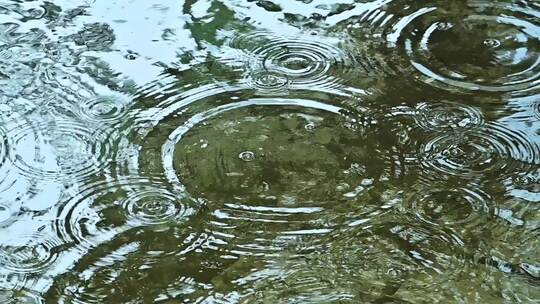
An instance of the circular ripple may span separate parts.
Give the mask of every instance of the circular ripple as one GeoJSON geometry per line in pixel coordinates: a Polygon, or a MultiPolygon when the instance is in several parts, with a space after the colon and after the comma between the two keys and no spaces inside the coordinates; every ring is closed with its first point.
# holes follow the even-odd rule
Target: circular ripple
{"type": "Polygon", "coordinates": [[[477,109],[470,106],[447,102],[434,103],[422,103],[417,106],[414,116],[418,125],[424,129],[430,131],[444,131],[456,129],[468,129],[480,126],[483,122],[482,113],[477,109]]]}
{"type": "Polygon", "coordinates": [[[406,282],[420,283],[425,278],[428,282],[444,273],[446,279],[461,271],[467,262],[461,251],[459,241],[455,236],[438,227],[427,229],[417,225],[399,224],[376,225],[367,231],[360,229],[336,239],[327,240],[325,249],[306,253],[300,258],[294,259],[289,256],[273,258],[269,263],[270,272],[266,268],[253,276],[259,280],[253,282],[256,292],[250,298],[250,302],[263,303],[267,301],[281,303],[396,303],[400,298],[395,296],[396,292],[406,282]]]}
{"type": "Polygon", "coordinates": [[[256,32],[238,36],[231,40],[230,45],[234,48],[246,50],[256,57],[250,68],[257,71],[261,70],[266,71],[278,72],[289,78],[291,85],[320,87],[331,86],[351,78],[352,71],[355,66],[355,60],[346,50],[322,40],[316,36],[298,37],[289,37],[277,36],[271,33],[256,32]]]}
{"type": "Polygon", "coordinates": [[[249,151],[244,151],[239,154],[239,158],[244,161],[246,161],[246,162],[255,160],[255,154],[253,152],[249,151]]]}
{"type": "Polygon", "coordinates": [[[112,182],[104,182],[87,185],[85,189],[78,190],[78,194],[61,205],[58,211],[57,220],[55,224],[59,235],[66,242],[74,242],[83,250],[87,250],[109,240],[132,227],[152,226],[170,223],[177,224],[184,221],[194,212],[197,203],[184,198],[174,196],[166,190],[161,182],[132,178],[131,179],[112,182]]]}
{"type": "Polygon", "coordinates": [[[362,116],[368,114],[336,105],[357,104],[353,98],[329,93],[296,90],[293,98],[264,97],[242,85],[234,87],[221,85],[193,89],[157,107],[141,111],[126,148],[133,152],[120,162],[120,171],[128,170],[125,175],[165,176],[176,194],[204,202],[204,212],[198,213],[198,220],[211,235],[217,248],[231,255],[274,254],[300,239],[309,239],[316,243],[321,240],[320,236],[337,231],[336,227],[347,225],[356,226],[368,223],[370,219],[388,210],[389,206],[382,209],[384,199],[392,196],[376,186],[383,175],[387,176],[386,158],[382,158],[386,151],[371,128],[376,128],[374,120],[362,116]]]}
{"type": "Polygon", "coordinates": [[[251,189],[258,193],[259,186],[271,189],[274,178],[276,190],[268,190],[275,194],[284,193],[276,188],[288,188],[286,184],[280,185],[285,180],[294,180],[292,175],[302,173],[296,177],[301,189],[317,188],[310,184],[309,180],[338,173],[351,166],[350,159],[354,157],[354,149],[363,144],[353,142],[359,136],[357,132],[346,127],[348,119],[341,115],[342,109],[334,106],[308,100],[251,99],[217,107],[205,112],[201,112],[189,119],[170,134],[162,148],[165,171],[172,183],[179,184],[181,180],[191,183],[195,179],[210,177],[206,174],[215,175],[219,184],[201,180],[193,183],[197,188],[204,187],[206,192],[221,195],[220,187],[231,187],[238,191],[251,189]],[[209,156],[218,157],[216,161],[224,162],[216,168],[204,164],[204,159],[209,156]],[[320,125],[314,133],[304,127],[310,124],[320,125]],[[321,149],[320,154],[311,152],[315,148],[321,149]],[[333,153],[332,148],[339,149],[339,154],[333,153]],[[261,180],[266,174],[268,182],[261,180]],[[246,168],[245,163],[254,164],[246,168]],[[258,186],[254,178],[258,175],[258,186]],[[331,164],[342,166],[335,168],[331,164]],[[244,185],[240,180],[249,183],[244,185]],[[200,170],[194,170],[196,165],[200,170]],[[351,153],[346,155],[348,149],[351,153]]]}
{"type": "Polygon", "coordinates": [[[287,76],[280,72],[266,71],[257,71],[249,75],[247,81],[250,86],[254,88],[263,92],[276,93],[287,89],[289,85],[289,80],[287,76]]]}
{"type": "Polygon", "coordinates": [[[509,193],[514,197],[522,199],[533,202],[540,202],[540,169],[536,169],[529,172],[523,173],[516,172],[512,178],[508,179],[505,184],[509,193]]]}
{"type": "Polygon", "coordinates": [[[125,113],[126,103],[124,99],[119,96],[109,95],[111,96],[100,96],[89,100],[85,103],[83,103],[80,109],[80,112],[83,117],[91,121],[103,122],[107,122],[116,121],[122,117],[125,113]]]}
{"type": "Polygon", "coordinates": [[[471,188],[458,187],[449,189],[423,189],[415,193],[409,200],[409,206],[416,217],[425,222],[437,225],[462,225],[474,222],[476,218],[488,213],[490,199],[487,194],[477,189],[471,188]]]}
{"type": "Polygon", "coordinates": [[[36,283],[30,278],[34,275],[30,273],[13,272],[8,269],[8,273],[4,273],[0,274],[0,302],[8,304],[29,303],[43,303],[38,300],[38,296],[34,294],[35,298],[31,299],[31,293],[26,289],[36,283]]]}
{"type": "Polygon", "coordinates": [[[45,238],[44,235],[32,235],[28,236],[19,236],[15,239],[4,241],[0,247],[0,261],[5,268],[11,271],[23,273],[34,273],[42,271],[52,264],[57,259],[57,248],[62,244],[60,240],[55,238],[49,239],[45,238]]]}
{"type": "Polygon", "coordinates": [[[457,134],[453,133],[446,133],[438,134],[427,140],[421,149],[422,153],[422,165],[427,169],[445,174],[466,177],[477,177],[486,174],[495,174],[499,176],[514,172],[514,170],[525,170],[525,171],[540,164],[540,149],[537,144],[528,140],[527,136],[518,131],[511,130],[502,125],[491,123],[479,128],[457,134]]]}
{"type": "Polygon", "coordinates": [[[168,192],[161,189],[150,189],[146,190],[144,188],[130,194],[124,202],[124,207],[128,215],[132,221],[141,225],[156,225],[168,223],[173,221],[177,223],[189,217],[194,210],[185,205],[185,199],[184,201],[168,192]]]}
{"type": "MultiPolygon", "coordinates": [[[[360,225],[380,213],[379,193],[359,203],[360,197],[373,191],[374,179],[369,174],[380,175],[381,165],[377,154],[367,152],[373,144],[364,138],[364,128],[342,108],[318,101],[303,99],[277,99],[253,98],[229,103],[182,117],[171,117],[161,123],[178,126],[163,139],[162,157],[165,174],[173,185],[192,196],[206,201],[210,215],[207,221],[216,235],[223,244],[228,244],[230,253],[239,255],[260,254],[271,254],[281,250],[294,240],[300,238],[310,238],[316,243],[319,235],[328,234],[337,226],[345,224],[360,225]]],[[[155,132],[148,137],[160,136],[155,132]]]]}
{"type": "Polygon", "coordinates": [[[328,239],[324,249],[306,253],[299,259],[288,258],[282,261],[280,257],[272,259],[271,266],[277,266],[279,271],[264,271],[258,278],[264,275],[268,279],[258,282],[256,290],[260,290],[261,301],[272,299],[281,303],[308,303],[333,302],[341,300],[347,302],[365,302],[374,303],[381,299],[396,300],[395,294],[402,284],[411,280],[417,282],[425,278],[429,282],[434,278],[440,277],[443,273],[447,279],[462,271],[463,267],[469,263],[461,248],[463,244],[459,237],[450,231],[437,226],[412,224],[404,220],[399,223],[374,223],[368,230],[362,229],[354,230],[337,238],[328,239]],[[274,278],[267,276],[275,274],[274,278]],[[360,291],[357,286],[363,286],[360,291]]]}
{"type": "Polygon", "coordinates": [[[9,157],[14,166],[24,175],[34,177],[61,178],[76,178],[88,176],[97,172],[108,165],[112,151],[110,140],[101,130],[74,122],[61,121],[56,122],[37,124],[29,124],[15,127],[9,132],[12,134],[9,157]]]}
{"type": "Polygon", "coordinates": [[[453,13],[456,9],[449,4],[442,4],[437,7],[420,7],[412,5],[403,10],[402,6],[396,7],[390,5],[389,11],[398,12],[398,20],[394,22],[392,29],[386,36],[389,46],[402,48],[410,63],[426,82],[438,85],[456,87],[467,90],[477,90],[495,92],[526,90],[540,85],[540,24],[537,17],[537,13],[533,7],[526,8],[483,1],[478,1],[461,6],[460,13],[453,13]]]}

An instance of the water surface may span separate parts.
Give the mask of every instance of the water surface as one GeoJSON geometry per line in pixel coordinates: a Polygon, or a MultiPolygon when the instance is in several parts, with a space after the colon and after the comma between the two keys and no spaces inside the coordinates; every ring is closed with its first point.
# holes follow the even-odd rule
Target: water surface
{"type": "Polygon", "coordinates": [[[0,302],[12,303],[540,303],[540,7],[536,1],[503,1],[319,0],[53,1],[0,0],[0,302]]]}

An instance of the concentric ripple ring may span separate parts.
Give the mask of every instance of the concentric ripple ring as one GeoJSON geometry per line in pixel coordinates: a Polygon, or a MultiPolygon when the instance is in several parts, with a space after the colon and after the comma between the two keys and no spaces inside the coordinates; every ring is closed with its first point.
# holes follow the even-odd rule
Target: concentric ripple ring
{"type": "Polygon", "coordinates": [[[107,166],[112,154],[110,138],[98,128],[93,129],[78,122],[64,121],[46,123],[30,124],[14,127],[11,131],[10,161],[23,175],[63,179],[64,178],[81,178],[99,171],[107,166]]]}
{"type": "Polygon", "coordinates": [[[483,118],[481,113],[478,109],[471,106],[447,102],[431,103],[424,102],[418,105],[414,114],[415,119],[418,125],[424,129],[430,131],[464,130],[477,127],[483,124],[483,118]]]}
{"type": "Polygon", "coordinates": [[[469,4],[466,12],[454,15],[446,13],[453,9],[444,4],[439,7],[423,7],[415,10],[415,6],[408,7],[406,11],[411,14],[399,18],[386,36],[388,44],[391,48],[398,47],[403,50],[411,65],[425,82],[438,86],[457,88],[470,91],[505,92],[526,91],[540,85],[540,24],[537,17],[532,11],[512,5],[494,4],[490,2],[478,1],[469,4]]]}
{"type": "MultiPolygon", "coordinates": [[[[271,75],[279,73],[290,80],[292,86],[296,86],[304,88],[310,87],[316,89],[320,89],[324,87],[334,87],[340,83],[348,81],[354,75],[355,59],[346,49],[329,43],[314,36],[284,37],[265,32],[255,32],[238,36],[231,40],[230,45],[234,48],[247,50],[249,55],[254,57],[249,64],[248,69],[259,74],[267,72],[271,75]],[[262,42],[260,44],[254,43],[258,41],[262,42]]],[[[284,83],[281,79],[278,83],[284,83]]]]}
{"type": "Polygon", "coordinates": [[[62,242],[56,238],[44,239],[43,235],[39,235],[35,235],[21,236],[9,241],[5,242],[0,247],[0,260],[3,266],[14,272],[27,273],[34,273],[42,271],[52,264],[57,259],[57,252],[56,247],[62,246],[62,242]]]}
{"type": "Polygon", "coordinates": [[[497,174],[499,178],[507,174],[511,174],[518,169],[527,172],[540,164],[540,148],[538,144],[527,140],[526,135],[521,132],[512,130],[501,124],[491,123],[478,128],[456,134],[451,132],[437,134],[428,139],[421,148],[423,156],[422,165],[430,172],[434,171],[452,176],[471,177],[477,177],[487,174],[497,174]]]}
{"type": "Polygon", "coordinates": [[[170,223],[178,224],[188,219],[190,215],[194,213],[197,207],[195,203],[176,197],[162,187],[159,181],[152,182],[144,178],[128,178],[112,182],[101,182],[89,184],[76,196],[66,201],[59,209],[55,224],[58,235],[67,243],[74,243],[80,250],[87,250],[133,227],[144,227],[160,225],[170,223]]]}

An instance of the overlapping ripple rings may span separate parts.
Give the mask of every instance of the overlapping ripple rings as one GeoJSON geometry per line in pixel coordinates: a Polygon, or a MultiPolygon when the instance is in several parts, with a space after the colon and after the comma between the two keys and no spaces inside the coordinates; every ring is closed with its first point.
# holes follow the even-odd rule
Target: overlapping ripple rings
{"type": "Polygon", "coordinates": [[[131,228],[173,224],[177,225],[187,220],[195,211],[196,205],[188,200],[179,198],[167,191],[159,181],[151,181],[141,178],[130,178],[126,180],[120,180],[114,183],[108,182],[94,183],[89,185],[73,198],[68,200],[58,211],[58,218],[56,222],[56,229],[65,243],[74,243],[80,250],[87,250],[100,244],[131,228]]]}
{"type": "Polygon", "coordinates": [[[45,269],[56,260],[58,252],[58,247],[63,244],[59,238],[45,237],[44,239],[44,235],[33,234],[29,235],[18,236],[12,240],[4,241],[2,246],[0,246],[0,260],[5,268],[11,271],[21,273],[36,273],[45,269]]]}
{"type": "Polygon", "coordinates": [[[333,87],[354,77],[354,70],[356,66],[355,59],[347,49],[330,43],[314,35],[291,37],[278,36],[268,32],[255,32],[234,37],[230,42],[230,46],[237,49],[244,50],[248,59],[248,68],[262,74],[266,71],[275,78],[275,72],[280,74],[278,83],[284,83],[287,77],[293,86],[305,88],[321,89],[325,87],[333,87]]]}
{"type": "Polygon", "coordinates": [[[44,177],[58,179],[79,177],[80,178],[91,175],[106,167],[111,157],[111,145],[110,138],[99,128],[93,129],[78,122],[60,121],[45,123],[30,123],[26,125],[13,127],[10,133],[10,160],[13,164],[22,174],[32,177],[44,177]]]}
{"type": "Polygon", "coordinates": [[[264,269],[271,275],[264,281],[255,282],[256,288],[259,292],[248,298],[253,301],[257,300],[261,302],[271,299],[280,303],[363,302],[375,303],[379,302],[383,303],[397,299],[393,297],[397,291],[406,292],[402,286],[411,280],[419,283],[424,279],[435,278],[444,271],[446,279],[462,271],[461,267],[469,263],[460,251],[461,239],[441,227],[410,224],[406,221],[398,223],[388,222],[375,223],[367,229],[355,229],[337,238],[330,240],[327,248],[306,254],[301,258],[285,257],[289,259],[274,258],[269,269],[264,269]],[[386,237],[380,237],[384,230],[386,237]]]}
{"type": "Polygon", "coordinates": [[[437,172],[452,176],[470,177],[491,176],[496,174],[499,178],[517,171],[522,172],[531,170],[540,164],[540,148],[538,144],[527,140],[527,136],[518,130],[513,130],[503,124],[489,123],[482,127],[458,133],[443,133],[435,134],[425,141],[421,148],[423,156],[422,163],[425,169],[431,172],[437,172]]]}
{"type": "MultiPolygon", "coordinates": [[[[152,112],[148,119],[160,119],[150,129],[137,131],[134,144],[137,148],[136,160],[131,161],[133,170],[154,176],[164,175],[180,196],[190,197],[204,204],[206,228],[234,255],[273,254],[281,250],[296,239],[307,238],[316,243],[319,235],[331,233],[335,227],[349,224],[359,225],[382,213],[382,195],[392,196],[375,186],[386,173],[382,165],[383,149],[375,153],[378,144],[365,138],[376,128],[361,112],[334,105],[352,103],[349,97],[303,91],[295,93],[298,98],[269,98],[239,87],[230,86],[204,90],[196,89],[185,94],[186,98],[167,103],[157,112],[152,112]]],[[[144,116],[140,111],[140,125],[145,129],[144,116]]]]}
{"type": "Polygon", "coordinates": [[[279,71],[261,70],[259,71],[255,71],[247,76],[247,83],[252,87],[263,93],[273,94],[277,94],[281,93],[286,92],[290,84],[289,77],[279,71]]]}
{"type": "Polygon", "coordinates": [[[452,2],[434,1],[429,6],[412,1],[393,1],[381,6],[377,13],[386,17],[379,17],[373,25],[375,33],[381,32],[377,26],[381,28],[388,47],[392,50],[396,50],[398,55],[393,61],[396,67],[404,68],[406,64],[414,69],[413,74],[426,82],[439,87],[469,91],[504,92],[530,91],[540,85],[540,27],[538,10],[533,6],[487,1],[469,1],[465,8],[452,6],[452,2]]]}
{"type": "MultiPolygon", "coordinates": [[[[330,217],[325,219],[326,208],[332,208],[331,204],[350,205],[348,195],[352,200],[363,191],[368,192],[372,182],[369,178],[362,186],[363,177],[347,170],[354,163],[367,161],[358,154],[360,148],[346,145],[355,140],[355,132],[344,127],[339,118],[338,109],[328,105],[302,100],[267,100],[261,99],[230,104],[225,107],[212,109],[210,113],[201,113],[199,123],[188,129],[178,129],[169,136],[171,141],[164,144],[164,155],[166,172],[174,172],[184,184],[189,193],[205,199],[213,212],[215,227],[227,240],[233,230],[259,225],[269,229],[256,229],[256,238],[240,246],[238,252],[254,250],[277,249],[280,245],[272,243],[273,239],[315,234],[328,233],[334,225],[340,225],[330,217]],[[302,106],[285,109],[276,105],[293,105],[297,103],[302,106]],[[333,156],[332,149],[340,154],[333,156]],[[275,237],[267,231],[275,231],[275,237]],[[210,154],[210,167],[207,158],[210,154]]],[[[367,204],[355,212],[367,214],[374,209],[374,205],[367,204]]]]}
{"type": "Polygon", "coordinates": [[[475,128],[483,124],[483,118],[481,113],[478,109],[471,106],[447,102],[428,103],[424,102],[417,105],[414,117],[419,126],[428,131],[437,131],[460,130],[475,128]]]}
{"type": "Polygon", "coordinates": [[[536,0],[362,0],[330,1],[225,0],[155,1],[37,1],[1,0],[0,11],[0,303],[16,303],[532,303],[539,299],[540,257],[540,1],[536,0]]]}
{"type": "Polygon", "coordinates": [[[419,189],[412,191],[412,195],[406,199],[406,207],[410,209],[418,219],[430,224],[445,226],[455,226],[464,227],[468,225],[475,225],[489,217],[490,210],[494,213],[491,199],[487,194],[476,187],[452,187],[452,189],[439,188],[427,189],[419,189]]]}
{"type": "Polygon", "coordinates": [[[79,110],[81,116],[90,121],[95,123],[112,122],[118,121],[126,112],[127,103],[124,97],[115,95],[108,96],[98,96],[94,98],[89,99],[87,102],[83,103],[79,110]]]}

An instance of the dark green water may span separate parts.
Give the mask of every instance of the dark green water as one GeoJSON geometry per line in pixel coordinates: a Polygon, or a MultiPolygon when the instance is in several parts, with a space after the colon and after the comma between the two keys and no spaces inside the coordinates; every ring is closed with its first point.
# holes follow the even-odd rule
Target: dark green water
{"type": "Polygon", "coordinates": [[[0,0],[0,303],[540,303],[540,2],[520,1],[319,0],[53,1],[0,0]]]}

